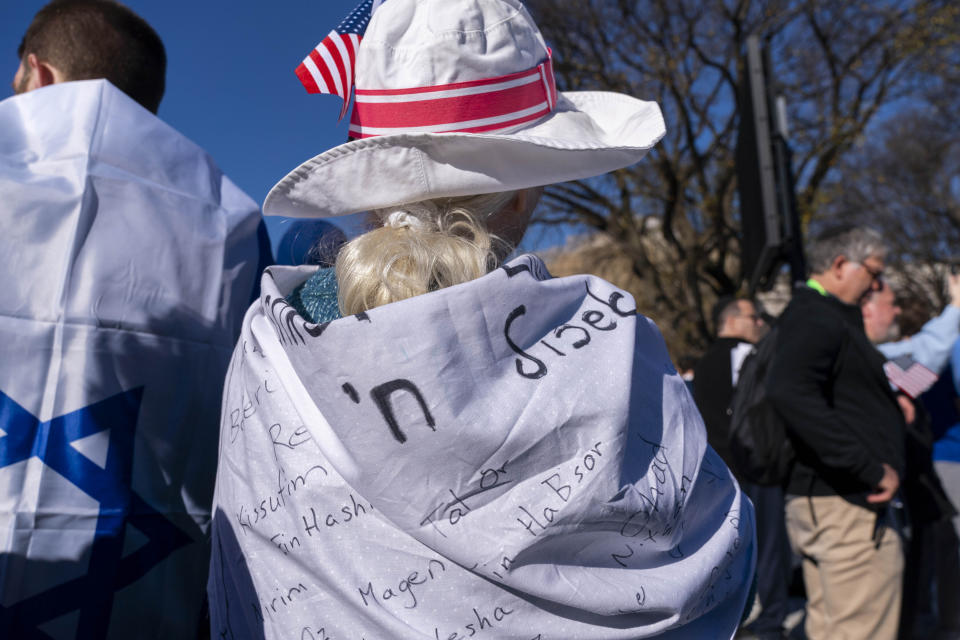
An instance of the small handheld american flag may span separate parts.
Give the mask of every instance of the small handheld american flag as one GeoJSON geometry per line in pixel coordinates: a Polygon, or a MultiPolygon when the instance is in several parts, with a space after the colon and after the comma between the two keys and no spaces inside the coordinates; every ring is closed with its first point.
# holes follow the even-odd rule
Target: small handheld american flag
{"type": "Polygon", "coordinates": [[[890,383],[914,399],[918,398],[921,394],[928,390],[938,379],[937,374],[914,360],[908,356],[902,356],[885,362],[884,369],[890,383]]]}
{"type": "Polygon", "coordinates": [[[308,93],[324,93],[338,95],[343,99],[343,104],[339,117],[341,121],[347,111],[353,86],[355,63],[358,47],[372,15],[385,0],[364,0],[333,30],[317,45],[296,69],[296,73],[308,93]]]}

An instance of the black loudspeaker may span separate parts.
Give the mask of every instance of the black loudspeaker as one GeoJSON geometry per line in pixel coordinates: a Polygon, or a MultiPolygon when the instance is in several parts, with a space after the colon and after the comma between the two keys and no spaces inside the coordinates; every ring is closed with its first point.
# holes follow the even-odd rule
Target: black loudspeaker
{"type": "Polygon", "coordinates": [[[747,39],[747,48],[738,95],[739,127],[735,154],[742,235],[742,255],[744,274],[748,278],[750,293],[771,288],[781,265],[789,263],[793,282],[803,280],[805,272],[801,236],[795,198],[795,189],[791,166],[792,154],[787,142],[786,103],[782,98],[772,102],[768,87],[767,58],[756,35],[747,39]]]}

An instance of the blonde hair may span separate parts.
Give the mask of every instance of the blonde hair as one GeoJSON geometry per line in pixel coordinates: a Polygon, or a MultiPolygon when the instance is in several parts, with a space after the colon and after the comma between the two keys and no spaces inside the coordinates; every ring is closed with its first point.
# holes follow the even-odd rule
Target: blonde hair
{"type": "Polygon", "coordinates": [[[512,248],[508,243],[488,231],[486,221],[488,217],[500,211],[516,196],[515,192],[435,199],[372,211],[382,225],[345,244],[338,255],[335,266],[340,310],[344,316],[359,313],[375,307],[475,279],[495,269],[512,248]]]}

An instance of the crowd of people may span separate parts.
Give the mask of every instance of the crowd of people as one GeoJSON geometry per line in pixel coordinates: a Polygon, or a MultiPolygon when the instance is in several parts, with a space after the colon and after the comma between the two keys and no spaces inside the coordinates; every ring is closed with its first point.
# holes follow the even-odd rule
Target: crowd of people
{"type": "Polygon", "coordinates": [[[756,508],[759,557],[757,579],[760,613],[745,629],[759,638],[783,637],[795,557],[801,568],[806,599],[804,629],[807,638],[869,638],[956,637],[960,634],[957,506],[960,500],[953,468],[957,392],[948,369],[952,352],[960,348],[960,275],[947,276],[950,304],[915,334],[896,341],[897,296],[883,275],[887,250],[882,237],[869,228],[838,226],[819,234],[808,248],[812,277],[794,290],[788,307],[774,321],[774,333],[751,299],[720,299],[714,316],[717,339],[696,367],[692,387],[713,447],[730,464],[756,508]],[[773,355],[764,376],[746,384],[761,385],[783,423],[795,457],[783,482],[755,484],[731,451],[735,397],[749,395],[738,374],[760,340],[773,340],[773,355]],[[932,389],[939,376],[945,383],[932,389]]]}
{"type": "Polygon", "coordinates": [[[907,341],[885,342],[898,308],[883,275],[885,251],[881,237],[863,228],[837,228],[811,246],[812,276],[776,322],[777,349],[764,383],[796,452],[788,474],[779,485],[739,477],[727,445],[739,374],[768,326],[754,301],[728,298],[716,307],[717,342],[697,366],[692,385],[674,369],[662,337],[626,292],[592,275],[553,279],[535,255],[512,256],[546,187],[635,165],[662,138],[665,124],[657,104],[618,93],[557,91],[549,48],[520,0],[365,0],[296,71],[310,92],[332,85],[330,55],[343,55],[338,86],[347,104],[356,89],[348,141],[297,166],[268,193],[262,213],[300,217],[272,259],[258,206],[198,147],[155,116],[165,90],[165,45],[147,22],[114,0],[54,0],[38,12],[22,39],[12,98],[0,102],[0,270],[9,286],[0,303],[0,533],[0,636],[14,638],[514,638],[523,640],[733,637],[759,600],[751,634],[781,635],[794,557],[801,558],[809,638],[894,638],[935,615],[943,634],[957,630],[957,480],[960,420],[937,405],[951,406],[960,364],[960,277],[950,278],[951,306],[907,341]],[[349,240],[320,219],[367,211],[371,229],[349,240]],[[917,388],[931,384],[940,376],[925,410],[917,388]],[[934,583],[940,605],[928,608],[934,583]]]}

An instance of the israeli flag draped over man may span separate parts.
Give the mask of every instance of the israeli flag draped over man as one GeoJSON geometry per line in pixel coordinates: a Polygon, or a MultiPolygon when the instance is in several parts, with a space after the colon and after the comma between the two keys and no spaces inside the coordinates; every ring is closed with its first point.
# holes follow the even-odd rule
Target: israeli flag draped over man
{"type": "MultiPolygon", "coordinates": [[[[244,310],[251,297],[257,268],[258,207],[223,175],[206,153],[104,79],[52,84],[0,101],[0,275],[6,286],[0,300],[0,638],[193,638],[201,624],[221,382],[244,310]]],[[[24,86],[42,79],[43,67],[17,73],[24,86]]]]}

